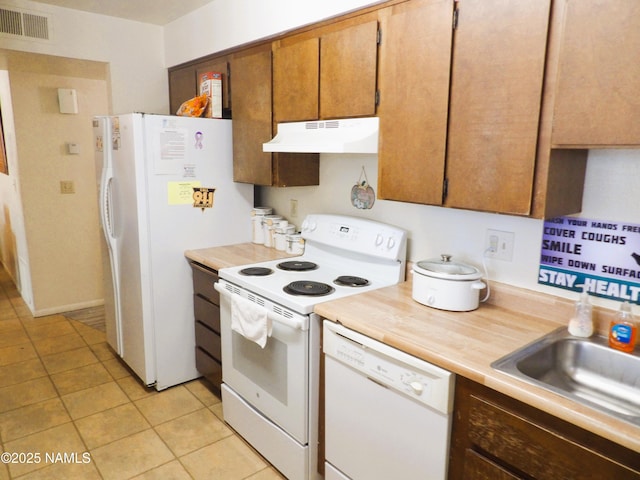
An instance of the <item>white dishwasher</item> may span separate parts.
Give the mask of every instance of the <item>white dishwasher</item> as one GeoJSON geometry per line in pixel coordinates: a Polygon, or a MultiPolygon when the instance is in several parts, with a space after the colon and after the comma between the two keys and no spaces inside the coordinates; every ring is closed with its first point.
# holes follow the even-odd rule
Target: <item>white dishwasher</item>
{"type": "Polygon", "coordinates": [[[327,480],[417,479],[436,480],[446,479],[453,404],[454,374],[325,319],[323,330],[323,349],[325,357],[325,475],[327,480]]]}

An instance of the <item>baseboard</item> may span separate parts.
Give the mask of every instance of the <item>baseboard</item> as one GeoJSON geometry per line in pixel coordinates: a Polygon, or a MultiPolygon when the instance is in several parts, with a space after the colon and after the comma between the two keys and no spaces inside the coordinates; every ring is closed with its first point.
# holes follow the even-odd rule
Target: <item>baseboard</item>
{"type": "Polygon", "coordinates": [[[32,312],[33,316],[36,317],[58,314],[71,311],[94,307],[104,305],[104,299],[98,299],[90,301],[64,305],[49,308],[45,309],[38,309],[32,312]]]}

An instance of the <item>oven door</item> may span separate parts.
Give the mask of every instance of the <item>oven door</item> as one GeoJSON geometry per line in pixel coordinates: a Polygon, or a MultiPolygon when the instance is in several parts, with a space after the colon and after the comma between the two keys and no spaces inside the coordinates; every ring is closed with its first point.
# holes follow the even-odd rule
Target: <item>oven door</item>
{"type": "Polygon", "coordinates": [[[309,340],[309,316],[288,311],[239,287],[221,280],[215,285],[220,294],[223,383],[233,390],[249,404],[269,420],[277,425],[303,445],[308,442],[308,412],[309,378],[308,356],[309,340]],[[267,308],[272,322],[272,332],[264,348],[231,329],[231,295],[240,295],[267,308]]]}

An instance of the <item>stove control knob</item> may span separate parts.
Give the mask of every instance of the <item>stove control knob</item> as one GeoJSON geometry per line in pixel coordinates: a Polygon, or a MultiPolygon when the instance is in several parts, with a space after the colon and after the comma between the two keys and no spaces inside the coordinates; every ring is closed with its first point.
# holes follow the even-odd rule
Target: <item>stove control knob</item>
{"type": "Polygon", "coordinates": [[[395,246],[396,242],[394,238],[392,237],[390,237],[387,242],[387,248],[389,249],[393,249],[395,246]]]}
{"type": "Polygon", "coordinates": [[[376,246],[380,246],[383,244],[384,238],[381,234],[377,234],[376,236],[375,243],[376,246]]]}
{"type": "Polygon", "coordinates": [[[317,226],[316,222],[312,221],[309,221],[305,220],[302,225],[301,228],[303,231],[314,231],[317,227],[317,226]]]}

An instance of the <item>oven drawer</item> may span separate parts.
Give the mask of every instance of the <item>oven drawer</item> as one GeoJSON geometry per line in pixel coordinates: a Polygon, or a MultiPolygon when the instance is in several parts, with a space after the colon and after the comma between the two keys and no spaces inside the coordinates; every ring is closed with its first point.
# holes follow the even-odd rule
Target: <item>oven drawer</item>
{"type": "Polygon", "coordinates": [[[215,290],[213,285],[218,279],[217,272],[202,265],[192,261],[191,264],[193,275],[193,285],[194,293],[199,294],[214,304],[219,305],[219,293],[215,290]]]}
{"type": "Polygon", "coordinates": [[[193,297],[195,320],[205,325],[216,332],[220,334],[220,310],[219,306],[214,304],[197,294],[196,293],[193,297]]]}
{"type": "Polygon", "coordinates": [[[219,334],[206,327],[205,325],[199,322],[195,322],[196,345],[206,351],[210,356],[219,361],[222,359],[221,352],[221,339],[219,334]]]}
{"type": "Polygon", "coordinates": [[[210,382],[216,386],[219,390],[222,382],[222,365],[203,350],[199,347],[195,347],[196,366],[197,370],[210,382]]]}

